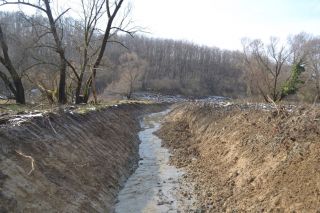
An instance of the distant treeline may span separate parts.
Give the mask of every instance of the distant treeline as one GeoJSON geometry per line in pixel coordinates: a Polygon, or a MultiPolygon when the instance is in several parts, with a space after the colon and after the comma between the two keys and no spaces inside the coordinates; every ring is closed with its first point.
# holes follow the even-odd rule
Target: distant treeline
{"type": "MultiPolygon", "coordinates": [[[[243,77],[243,70],[241,70],[242,53],[237,51],[222,50],[218,48],[212,48],[204,46],[200,46],[189,42],[166,39],[160,39],[137,36],[133,38],[126,36],[118,39],[127,47],[129,51],[134,52],[141,58],[147,61],[148,65],[143,75],[141,87],[142,90],[151,90],[169,93],[178,93],[188,95],[212,95],[237,96],[245,96],[245,83],[243,77]]],[[[108,55],[113,63],[117,64],[119,56],[127,50],[120,46],[115,44],[110,44],[108,55]]]]}
{"type": "MultiPolygon", "coordinates": [[[[273,99],[277,100],[290,76],[292,66],[303,59],[305,70],[298,85],[292,85],[299,88],[298,94],[293,97],[309,101],[313,101],[319,98],[320,91],[319,87],[320,81],[319,73],[320,61],[320,43],[318,38],[302,33],[292,37],[287,44],[281,46],[277,39],[271,39],[270,44],[264,44],[259,40],[243,40],[244,51],[230,51],[212,47],[202,46],[190,42],[151,38],[137,35],[133,37],[129,35],[113,35],[113,39],[107,43],[106,53],[97,72],[96,83],[97,92],[102,96],[109,92],[130,93],[134,90],[153,91],[174,94],[181,94],[194,96],[215,95],[234,97],[264,97],[267,101],[269,96],[273,99]]],[[[36,90],[41,91],[44,95],[48,91],[54,91],[57,87],[59,66],[57,63],[58,57],[53,47],[53,39],[51,34],[46,34],[43,27],[46,23],[46,18],[39,16],[26,17],[21,13],[0,12],[0,18],[2,27],[7,39],[10,55],[15,66],[21,76],[27,94],[27,98],[32,99],[36,90]]],[[[59,30],[69,65],[67,72],[67,90],[69,99],[74,100],[74,89],[77,85],[74,70],[89,69],[91,67],[83,67],[83,61],[81,53],[83,52],[83,30],[81,22],[70,18],[65,18],[60,21],[59,30]]],[[[96,31],[87,51],[94,58],[95,50],[100,43],[101,35],[96,31]]],[[[0,83],[1,95],[10,95],[10,89],[3,79],[0,83]]],[[[7,73],[5,67],[0,64],[0,72],[7,73]]],[[[92,73],[85,72],[83,78],[88,79],[92,73]]]]}

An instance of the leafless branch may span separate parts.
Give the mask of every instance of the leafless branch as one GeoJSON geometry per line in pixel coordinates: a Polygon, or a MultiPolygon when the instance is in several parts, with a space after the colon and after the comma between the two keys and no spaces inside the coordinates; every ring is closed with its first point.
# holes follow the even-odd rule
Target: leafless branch
{"type": "Polygon", "coordinates": [[[67,9],[60,14],[59,15],[54,21],[55,24],[62,16],[68,12],[71,8],[69,8],[67,9]]]}
{"type": "Polygon", "coordinates": [[[0,2],[3,2],[0,5],[0,6],[9,5],[19,5],[17,4],[23,5],[30,6],[37,9],[42,11],[46,13],[47,11],[47,10],[38,5],[33,4],[29,2],[23,1],[25,0],[9,1],[5,0],[1,0],[0,2]]]}
{"type": "Polygon", "coordinates": [[[67,63],[69,67],[70,67],[77,79],[78,80],[80,80],[79,74],[77,72],[75,67],[67,60],[66,61],[67,63]]]}
{"type": "Polygon", "coordinates": [[[111,43],[116,43],[120,45],[126,49],[129,50],[129,49],[126,45],[119,41],[113,40],[108,41],[111,43]]]}

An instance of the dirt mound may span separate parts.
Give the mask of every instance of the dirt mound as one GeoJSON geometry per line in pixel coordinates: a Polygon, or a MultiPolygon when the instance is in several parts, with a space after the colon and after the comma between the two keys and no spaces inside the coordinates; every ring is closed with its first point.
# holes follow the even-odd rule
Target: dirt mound
{"type": "Polygon", "coordinates": [[[19,126],[1,126],[0,131],[0,212],[108,212],[112,211],[116,196],[124,182],[133,171],[137,163],[139,142],[137,134],[139,128],[138,116],[145,112],[163,110],[163,106],[128,104],[90,112],[85,114],[69,113],[46,114],[42,117],[33,117],[19,126]]]}
{"type": "Polygon", "coordinates": [[[244,110],[236,106],[226,107],[214,107],[206,105],[189,104],[191,105],[177,107],[168,117],[168,121],[158,133],[164,140],[166,146],[170,147],[173,153],[172,161],[175,165],[187,168],[190,179],[196,180],[199,202],[206,212],[265,212],[302,212],[320,212],[320,109],[299,108],[292,111],[281,110],[266,111],[248,109],[244,110]]]}

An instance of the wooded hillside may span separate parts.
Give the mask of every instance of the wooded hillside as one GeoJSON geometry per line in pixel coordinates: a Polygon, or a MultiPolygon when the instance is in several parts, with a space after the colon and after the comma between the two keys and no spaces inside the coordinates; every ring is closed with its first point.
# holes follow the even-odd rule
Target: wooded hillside
{"type": "MultiPolygon", "coordinates": [[[[243,39],[243,51],[233,51],[198,45],[190,42],[146,37],[139,35],[134,31],[127,33],[118,30],[112,34],[106,44],[105,52],[97,68],[92,68],[104,36],[99,30],[86,31],[82,21],[68,17],[60,18],[57,27],[57,32],[60,37],[66,64],[66,94],[69,102],[82,102],[82,98],[92,91],[92,69],[96,74],[94,89],[102,98],[104,94],[124,94],[129,98],[132,92],[137,90],[189,95],[194,96],[215,95],[233,97],[260,97],[268,101],[269,97],[277,101],[283,96],[285,84],[289,85],[288,81],[292,73],[292,67],[300,61],[305,71],[296,76],[295,94],[286,94],[292,98],[311,102],[319,99],[320,89],[319,65],[320,45],[319,38],[303,33],[291,37],[285,45],[273,37],[267,45],[259,40],[243,39]],[[86,40],[88,35],[91,35],[90,40],[86,40]]],[[[58,101],[58,95],[61,66],[56,44],[52,33],[48,32],[47,18],[37,15],[29,17],[20,12],[10,13],[1,11],[0,16],[3,35],[8,47],[8,54],[15,69],[22,81],[28,102],[32,101],[41,94],[42,99],[53,103],[58,101]]],[[[1,95],[14,96],[13,80],[6,68],[6,63],[2,63],[0,67],[1,79],[0,83],[1,95]]]]}

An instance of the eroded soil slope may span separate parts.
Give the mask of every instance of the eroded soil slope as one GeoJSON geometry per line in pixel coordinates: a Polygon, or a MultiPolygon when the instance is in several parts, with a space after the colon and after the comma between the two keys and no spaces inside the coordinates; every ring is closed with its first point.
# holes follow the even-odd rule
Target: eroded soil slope
{"type": "Polygon", "coordinates": [[[33,118],[19,126],[2,125],[0,129],[0,212],[112,212],[116,196],[123,183],[133,171],[138,161],[138,148],[139,142],[137,134],[139,127],[138,116],[146,112],[163,110],[164,106],[145,106],[134,104],[122,105],[84,114],[66,113],[47,114],[43,117],[33,118]],[[34,162],[34,170],[32,170],[32,158],[34,162]]]}
{"type": "Polygon", "coordinates": [[[192,104],[185,106],[180,106],[167,116],[167,122],[158,133],[164,139],[165,143],[173,152],[172,163],[176,165],[187,169],[189,178],[196,181],[196,189],[201,206],[207,212],[294,212],[315,212],[320,211],[320,110],[300,107],[293,111],[277,110],[269,111],[242,109],[238,106],[223,107],[206,105],[192,104]]]}

